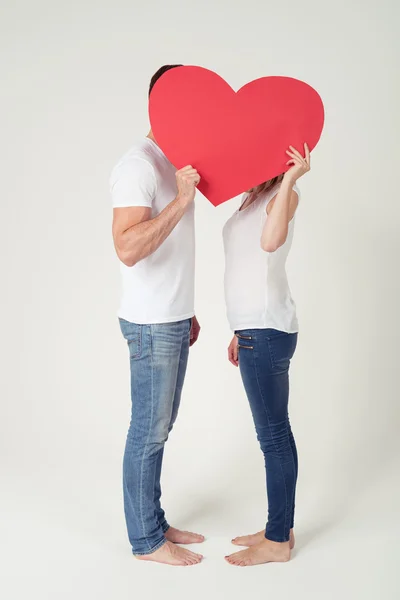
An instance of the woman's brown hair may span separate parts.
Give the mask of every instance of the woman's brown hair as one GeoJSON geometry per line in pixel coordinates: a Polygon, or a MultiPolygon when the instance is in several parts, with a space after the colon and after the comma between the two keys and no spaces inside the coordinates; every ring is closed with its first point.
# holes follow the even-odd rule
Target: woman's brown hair
{"type": "Polygon", "coordinates": [[[283,173],[279,175],[254,187],[249,190],[248,191],[249,194],[253,192],[256,197],[270,189],[277,184],[281,182],[284,176],[284,173],[283,173]]]}

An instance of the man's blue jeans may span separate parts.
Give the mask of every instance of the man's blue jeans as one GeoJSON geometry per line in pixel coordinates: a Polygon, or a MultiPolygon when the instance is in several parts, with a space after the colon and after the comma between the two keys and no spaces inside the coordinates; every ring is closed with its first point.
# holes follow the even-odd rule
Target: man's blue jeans
{"type": "Polygon", "coordinates": [[[169,526],[160,502],[161,494],[160,482],[164,445],[177,417],[188,358],[190,334],[191,319],[173,323],[140,325],[120,319],[121,330],[128,343],[130,357],[132,413],[126,444],[123,465],[123,477],[124,507],[129,539],[134,554],[141,555],[152,553],[166,542],[165,533],[169,526]]]}
{"type": "Polygon", "coordinates": [[[253,329],[236,331],[239,348],[239,363],[241,374],[250,405],[258,439],[265,460],[268,502],[268,519],[265,535],[267,539],[277,542],[289,541],[290,530],[294,525],[295,493],[298,469],[297,451],[288,416],[289,384],[289,368],[297,343],[297,333],[290,334],[272,329],[253,329]]]}

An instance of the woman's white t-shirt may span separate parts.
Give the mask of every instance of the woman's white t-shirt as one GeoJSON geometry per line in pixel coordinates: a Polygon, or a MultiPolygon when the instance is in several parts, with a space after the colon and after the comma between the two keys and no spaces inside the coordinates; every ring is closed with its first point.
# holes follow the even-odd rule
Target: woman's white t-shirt
{"type": "MultiPolygon", "coordinates": [[[[193,202],[171,233],[155,252],[130,267],[121,263],[122,283],[123,287],[122,298],[118,315],[125,320],[139,324],[149,324],[175,322],[194,316],[194,275],[195,249],[194,206],[193,202]]],[[[177,195],[176,170],[158,146],[150,138],[144,138],[127,152],[113,169],[110,182],[113,207],[148,207],[152,209],[152,218],[156,217],[177,195]]]]}
{"type": "MultiPolygon", "coordinates": [[[[224,282],[227,313],[230,326],[233,331],[247,329],[270,328],[293,334],[298,331],[298,324],[295,305],[290,293],[285,266],[287,257],[292,243],[294,227],[294,218],[290,221],[287,238],[284,244],[274,252],[268,253],[261,248],[261,236],[263,228],[268,217],[266,207],[279,190],[279,184],[260,196],[246,208],[237,210],[225,225],[223,232],[225,255],[225,277],[224,282]]],[[[299,190],[295,185],[294,189],[299,197],[299,190]]],[[[247,196],[243,195],[242,205],[247,196]]]]}

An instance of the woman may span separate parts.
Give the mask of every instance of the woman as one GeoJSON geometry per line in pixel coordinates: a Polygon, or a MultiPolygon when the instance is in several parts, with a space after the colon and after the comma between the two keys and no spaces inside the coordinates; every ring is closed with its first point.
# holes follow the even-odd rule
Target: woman
{"type": "Polygon", "coordinates": [[[223,234],[226,260],[225,291],[229,323],[235,334],[228,348],[228,357],[231,363],[239,367],[252,412],[258,439],[264,456],[267,476],[268,518],[266,529],[252,535],[235,538],[232,543],[248,548],[224,558],[232,565],[244,566],[272,562],[286,562],[295,543],[293,534],[295,494],[297,475],[297,452],[288,417],[289,377],[289,366],[296,347],[298,326],[294,303],[291,297],[285,270],[285,263],[292,242],[295,212],[299,201],[299,192],[295,184],[300,177],[310,170],[310,151],[305,143],[305,158],[291,145],[287,153],[291,159],[286,164],[291,165],[287,172],[249,191],[240,207],[226,223],[223,234]]]}

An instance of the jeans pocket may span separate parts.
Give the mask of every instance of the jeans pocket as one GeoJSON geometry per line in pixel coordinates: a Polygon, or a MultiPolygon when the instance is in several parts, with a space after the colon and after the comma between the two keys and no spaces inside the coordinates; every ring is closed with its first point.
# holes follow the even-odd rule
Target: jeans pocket
{"type": "Polygon", "coordinates": [[[295,351],[297,343],[297,333],[292,334],[279,331],[274,331],[267,336],[267,340],[270,354],[271,366],[274,371],[281,372],[287,371],[289,369],[290,363],[295,351]]]}
{"type": "Polygon", "coordinates": [[[142,344],[142,326],[137,324],[133,323],[120,319],[120,325],[122,333],[127,342],[131,359],[139,358],[141,354],[142,344]]]}
{"type": "Polygon", "coordinates": [[[127,340],[131,360],[132,359],[139,358],[141,353],[141,329],[139,332],[127,340]]]}

